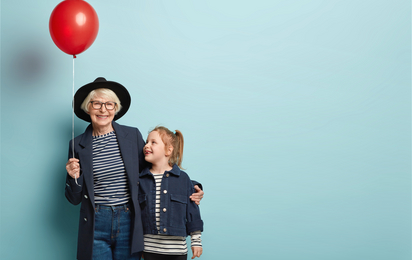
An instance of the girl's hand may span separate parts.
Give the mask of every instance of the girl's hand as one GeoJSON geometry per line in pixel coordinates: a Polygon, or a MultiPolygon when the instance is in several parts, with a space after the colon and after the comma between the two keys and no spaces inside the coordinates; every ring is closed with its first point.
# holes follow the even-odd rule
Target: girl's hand
{"type": "Polygon", "coordinates": [[[204,193],[198,186],[199,185],[195,185],[194,187],[196,191],[196,192],[191,195],[190,198],[193,201],[198,205],[200,205],[200,202],[203,197],[204,193]]]}
{"type": "Polygon", "coordinates": [[[200,257],[202,254],[203,248],[201,247],[191,247],[193,255],[191,259],[194,259],[196,257],[200,257]]]}
{"type": "Polygon", "coordinates": [[[66,169],[68,174],[73,178],[79,178],[80,176],[80,168],[79,159],[74,158],[70,158],[66,164],[66,169]]]}

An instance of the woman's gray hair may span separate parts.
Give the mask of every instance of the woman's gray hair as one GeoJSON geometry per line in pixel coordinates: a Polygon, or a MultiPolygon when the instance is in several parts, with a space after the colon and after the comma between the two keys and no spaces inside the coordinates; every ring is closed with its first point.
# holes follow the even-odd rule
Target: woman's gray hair
{"type": "Polygon", "coordinates": [[[87,113],[89,113],[88,105],[90,101],[98,95],[100,95],[108,100],[116,102],[117,106],[116,104],[115,114],[117,114],[121,109],[122,108],[121,103],[115,92],[109,89],[105,88],[101,88],[93,90],[92,90],[84,100],[82,104],[81,105],[81,109],[87,113]]]}

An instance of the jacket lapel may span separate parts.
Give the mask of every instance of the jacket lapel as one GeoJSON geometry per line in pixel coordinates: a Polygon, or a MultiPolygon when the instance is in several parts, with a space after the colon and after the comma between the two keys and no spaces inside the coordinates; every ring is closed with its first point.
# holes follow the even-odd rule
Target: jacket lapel
{"type": "Polygon", "coordinates": [[[131,175],[134,171],[133,170],[133,160],[137,160],[139,158],[132,158],[133,152],[133,141],[128,139],[128,133],[122,129],[120,125],[115,122],[112,123],[112,124],[116,134],[119,145],[120,152],[122,157],[129,183],[130,183],[131,179],[131,175]]]}

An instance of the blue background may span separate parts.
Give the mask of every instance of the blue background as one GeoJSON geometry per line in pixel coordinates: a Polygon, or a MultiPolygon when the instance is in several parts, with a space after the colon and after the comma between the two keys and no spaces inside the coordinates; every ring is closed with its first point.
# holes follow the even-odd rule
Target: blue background
{"type": "MultiPolygon", "coordinates": [[[[182,131],[185,138],[184,166],[191,177],[203,183],[206,193],[201,205],[205,226],[203,259],[360,260],[410,260],[411,254],[411,1],[358,0],[336,1],[307,0],[285,1],[186,1],[88,0],[99,16],[100,28],[94,44],[75,59],[75,89],[101,76],[121,83],[128,88],[132,96],[131,109],[118,123],[139,127],[145,139],[149,130],[159,124],[182,131]]],[[[59,1],[2,0],[1,8],[1,259],[75,259],[79,208],[68,203],[64,197],[65,167],[71,137],[73,66],[73,58],[55,47],[48,29],[50,14],[59,1]]],[[[80,135],[88,124],[75,118],[75,133],[80,135]]]]}

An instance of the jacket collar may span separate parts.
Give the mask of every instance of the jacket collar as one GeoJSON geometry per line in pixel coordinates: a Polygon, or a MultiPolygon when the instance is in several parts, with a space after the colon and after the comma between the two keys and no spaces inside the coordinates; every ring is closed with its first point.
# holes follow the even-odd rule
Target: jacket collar
{"type": "MultiPolygon", "coordinates": [[[[176,176],[180,176],[181,169],[180,171],[180,169],[175,163],[170,171],[166,171],[165,173],[169,173],[174,175],[176,176]]],[[[150,168],[148,167],[144,169],[139,175],[141,177],[145,176],[146,175],[152,175],[151,171],[150,173],[150,168]]]]}
{"type": "Polygon", "coordinates": [[[127,133],[123,130],[119,124],[114,121],[112,121],[112,125],[115,131],[116,135],[122,137],[126,137],[127,135],[127,133]]]}
{"type": "MultiPolygon", "coordinates": [[[[87,146],[92,144],[92,137],[93,129],[92,124],[88,124],[90,125],[87,127],[83,136],[79,143],[83,148],[87,146]]],[[[127,135],[122,129],[119,124],[114,121],[112,121],[112,125],[117,136],[126,137],[127,135]]]]}

